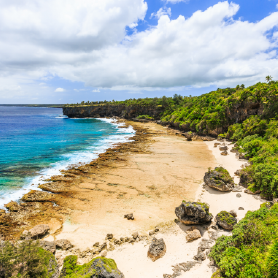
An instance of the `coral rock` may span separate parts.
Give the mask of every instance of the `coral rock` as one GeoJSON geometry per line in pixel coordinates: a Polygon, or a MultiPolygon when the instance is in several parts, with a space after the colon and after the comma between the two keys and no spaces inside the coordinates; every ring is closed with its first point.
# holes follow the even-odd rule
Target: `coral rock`
{"type": "Polygon", "coordinates": [[[234,225],[237,223],[237,219],[230,213],[225,211],[222,211],[216,215],[216,221],[219,226],[226,230],[233,230],[234,225]]]}
{"type": "Polygon", "coordinates": [[[223,192],[228,192],[233,190],[234,186],[234,182],[228,171],[222,167],[216,167],[215,169],[205,173],[204,180],[205,184],[210,187],[223,192]]]}
{"type": "Polygon", "coordinates": [[[192,227],[188,230],[187,231],[186,240],[189,242],[193,241],[199,238],[201,238],[201,234],[199,230],[196,227],[192,227]]]}
{"type": "Polygon", "coordinates": [[[209,207],[206,203],[192,202],[187,202],[183,201],[181,205],[178,207],[176,207],[175,211],[176,215],[183,224],[188,225],[193,225],[209,223],[212,219],[213,217],[211,213],[209,213],[209,207]]]}
{"type": "Polygon", "coordinates": [[[166,252],[166,247],[165,243],[163,239],[159,239],[153,238],[153,239],[148,251],[148,256],[153,262],[160,258],[164,256],[166,252]]]}

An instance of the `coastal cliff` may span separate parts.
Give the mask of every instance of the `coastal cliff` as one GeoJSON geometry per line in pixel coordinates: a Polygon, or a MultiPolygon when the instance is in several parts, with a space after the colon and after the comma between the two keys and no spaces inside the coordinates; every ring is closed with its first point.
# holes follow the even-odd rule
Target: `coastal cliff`
{"type": "Polygon", "coordinates": [[[112,104],[105,105],[80,106],[73,107],[69,106],[63,108],[63,114],[71,118],[83,118],[90,117],[94,118],[105,117],[111,117],[115,116],[127,119],[135,118],[141,115],[148,115],[155,119],[159,119],[161,114],[163,111],[163,107],[152,106],[132,105],[128,106],[123,104],[116,105],[112,104]]]}

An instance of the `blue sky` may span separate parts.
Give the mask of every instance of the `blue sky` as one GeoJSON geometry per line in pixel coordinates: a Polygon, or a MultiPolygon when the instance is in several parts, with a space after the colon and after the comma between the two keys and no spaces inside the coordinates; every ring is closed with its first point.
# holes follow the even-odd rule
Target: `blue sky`
{"type": "Polygon", "coordinates": [[[2,66],[0,73],[0,103],[74,103],[82,101],[109,100],[122,100],[132,98],[171,96],[176,93],[183,95],[199,95],[221,87],[231,87],[244,82],[247,86],[263,80],[268,73],[278,80],[277,48],[278,44],[278,0],[228,1],[199,0],[179,1],[105,0],[99,4],[92,0],[81,0],[78,5],[74,0],[49,0],[48,4],[43,4],[38,0],[34,0],[38,5],[24,4],[14,0],[10,3],[0,0],[0,23],[2,27],[1,34],[4,39],[0,44],[0,62],[2,66]],[[13,12],[15,5],[18,12],[13,12]],[[26,10],[30,16],[26,17],[26,10]]]}

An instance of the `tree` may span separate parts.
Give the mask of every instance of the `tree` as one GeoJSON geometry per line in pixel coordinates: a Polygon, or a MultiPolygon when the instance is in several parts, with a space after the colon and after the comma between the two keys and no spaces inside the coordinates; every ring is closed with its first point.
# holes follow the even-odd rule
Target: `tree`
{"type": "Polygon", "coordinates": [[[265,76],[267,77],[265,78],[268,83],[273,79],[272,76],[268,75],[269,76],[265,76]]]}
{"type": "Polygon", "coordinates": [[[246,88],[245,87],[245,85],[243,84],[239,87],[242,89],[246,88]]]}

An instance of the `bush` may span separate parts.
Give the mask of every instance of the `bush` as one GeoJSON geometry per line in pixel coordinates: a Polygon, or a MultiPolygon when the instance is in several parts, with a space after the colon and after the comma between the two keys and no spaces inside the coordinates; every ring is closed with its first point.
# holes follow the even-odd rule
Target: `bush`
{"type": "Polygon", "coordinates": [[[278,276],[269,276],[269,273],[275,273],[278,260],[273,262],[272,258],[278,255],[278,245],[275,240],[278,235],[278,204],[274,204],[270,209],[269,206],[262,206],[259,210],[252,212],[249,211],[246,215],[234,228],[232,236],[222,236],[217,239],[216,243],[213,247],[209,256],[213,259],[218,266],[221,277],[230,278],[238,278],[255,277],[259,278],[268,277],[278,277],[278,276]],[[268,250],[271,245],[270,251],[268,250]]]}
{"type": "Polygon", "coordinates": [[[53,254],[52,253],[41,248],[38,241],[26,240],[13,245],[8,242],[3,243],[0,249],[0,268],[1,278],[21,277],[24,278],[47,278],[52,277],[53,274],[57,272],[57,263],[53,254]]]}

